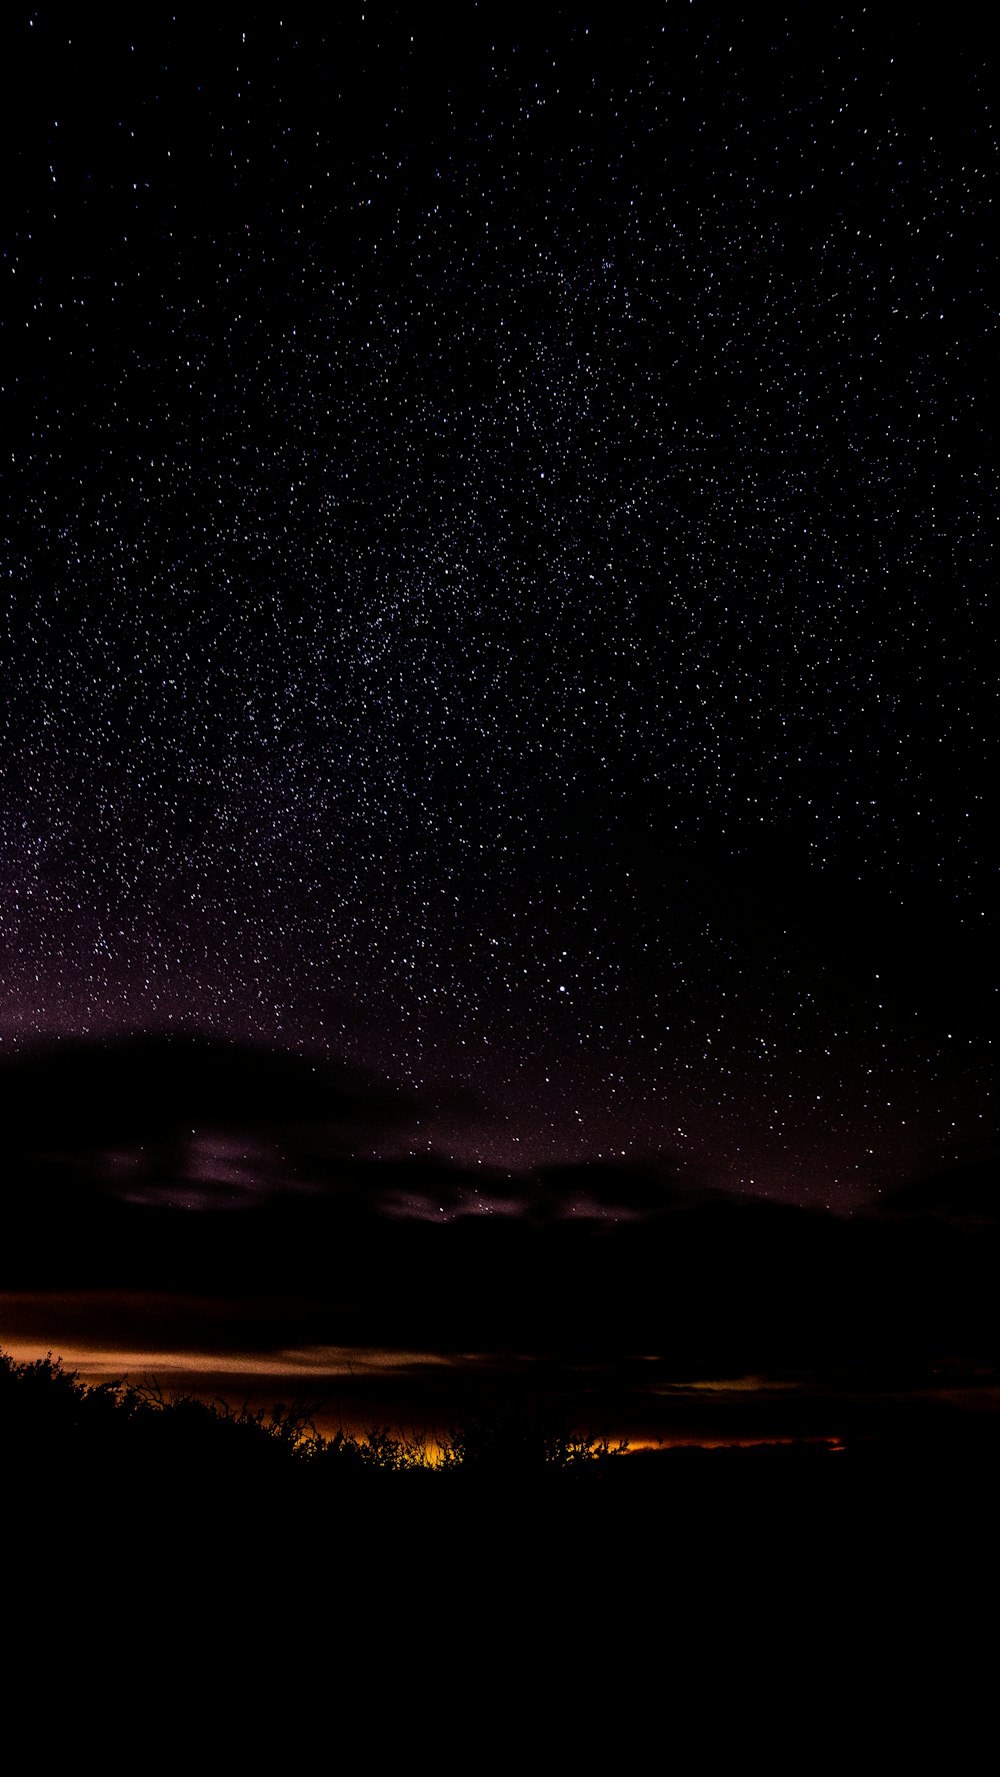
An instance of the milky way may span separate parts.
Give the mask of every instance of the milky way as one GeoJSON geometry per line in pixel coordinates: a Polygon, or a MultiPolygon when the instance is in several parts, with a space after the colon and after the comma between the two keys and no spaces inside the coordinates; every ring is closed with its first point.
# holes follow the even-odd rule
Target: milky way
{"type": "Polygon", "coordinates": [[[5,399],[2,882],[4,1041],[178,1026],[347,1057],[418,1090],[429,1110],[408,1143],[494,1164],[654,1151],[729,1185],[847,1207],[906,1169],[980,1151],[985,1127],[987,792],[984,674],[987,211],[993,147],[981,42],[937,19],[880,24],[862,9],[776,21],[677,4],[586,24],[575,9],[514,25],[501,10],[452,37],[421,14],[340,8],[335,24],[56,21],[39,12],[6,29],[5,399]]]}

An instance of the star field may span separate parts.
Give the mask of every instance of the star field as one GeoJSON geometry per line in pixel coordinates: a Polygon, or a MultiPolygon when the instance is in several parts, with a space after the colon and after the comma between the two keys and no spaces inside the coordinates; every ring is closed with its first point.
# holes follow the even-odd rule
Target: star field
{"type": "Polygon", "coordinates": [[[356,1060],[417,1090],[428,1110],[410,1144],[496,1165],[656,1151],[727,1185],[847,1208],[911,1166],[977,1152],[987,1138],[986,882],[991,860],[984,639],[990,174],[995,150],[981,40],[918,15],[897,26],[863,9],[761,15],[677,4],[622,20],[558,11],[531,25],[480,7],[454,38],[415,9],[346,8],[328,28],[274,19],[204,26],[154,11],[138,26],[24,14],[9,30],[7,121],[13,193],[4,251],[4,707],[1,852],[4,1042],[178,1025],[356,1060]]]}

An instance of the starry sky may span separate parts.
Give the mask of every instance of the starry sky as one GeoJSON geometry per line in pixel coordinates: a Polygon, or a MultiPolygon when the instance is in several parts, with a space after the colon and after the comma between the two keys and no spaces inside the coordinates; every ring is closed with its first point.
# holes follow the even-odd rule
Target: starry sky
{"type": "MultiPolygon", "coordinates": [[[[14,1065],[37,1050],[174,1031],[354,1070],[386,1095],[351,1151],[394,1163],[429,1154],[493,1178],[571,1163],[661,1163],[694,1185],[852,1213],[912,1176],[981,1161],[993,1138],[988,1091],[989,674],[984,673],[988,408],[985,383],[993,142],[984,23],[937,9],[729,8],[676,1],[659,7],[464,8],[457,24],[420,7],[250,8],[234,20],[148,7],[134,19],[17,10],[4,23],[3,405],[0,813],[0,1042],[14,1065]]],[[[190,1188],[256,1177],[245,1141],[213,1131],[188,1169],[190,1188]]]]}

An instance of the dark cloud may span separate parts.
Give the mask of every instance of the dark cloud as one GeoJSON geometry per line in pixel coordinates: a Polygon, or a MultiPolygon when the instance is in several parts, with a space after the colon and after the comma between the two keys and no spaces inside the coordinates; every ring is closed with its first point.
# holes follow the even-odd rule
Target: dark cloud
{"type": "Polygon", "coordinates": [[[470,1218],[518,1218],[536,1226],[565,1221],[613,1223],[660,1217],[696,1202],[700,1187],[665,1161],[645,1163],[584,1162],[512,1173],[454,1166],[435,1155],[389,1166],[383,1164],[370,1171],[371,1197],[388,1216],[438,1222],[470,1218]]]}
{"type": "Polygon", "coordinates": [[[1000,1218],[1000,1170],[996,1158],[977,1159],[930,1171],[900,1185],[887,1195],[882,1204],[886,1213],[897,1215],[934,1217],[966,1227],[995,1226],[1000,1218]]]}
{"type": "Polygon", "coordinates": [[[65,1042],[15,1056],[0,1066],[0,1120],[11,1171],[21,1187],[82,1174],[121,1200],[171,1202],[188,1209],[243,1208],[286,1190],[308,1189],[357,1144],[375,1132],[380,1140],[414,1124],[420,1108],[412,1095],[378,1082],[357,1068],[254,1046],[181,1035],[142,1035],[105,1042],[65,1042]]]}
{"type": "Polygon", "coordinates": [[[397,1147],[444,1117],[450,1125],[483,1114],[482,1102],[466,1089],[433,1090],[421,1095],[392,1088],[358,1069],[286,1053],[178,1034],[61,1043],[15,1056],[0,1066],[0,1120],[17,1187],[50,1191],[55,1180],[81,1174],[118,1200],[209,1211],[252,1207],[290,1193],[319,1194],[348,1211],[439,1223],[467,1217],[525,1216],[538,1223],[566,1218],[618,1220],[661,1214],[690,1199],[693,1185],[662,1162],[646,1165],[592,1162],[520,1173],[457,1165],[434,1153],[361,1157],[362,1150],[397,1147]]]}
{"type": "Polygon", "coordinates": [[[536,1175],[538,1213],[549,1216],[604,1220],[634,1220],[661,1216],[692,1205],[705,1187],[697,1174],[687,1167],[683,1171],[665,1158],[656,1163],[641,1164],[598,1161],[540,1169],[536,1175]]]}
{"type": "Polygon", "coordinates": [[[44,1141],[48,1147],[83,1151],[133,1139],[154,1138],[199,1124],[225,1130],[305,1122],[346,1130],[368,1125],[388,1129],[413,1121],[419,1107],[402,1089],[389,1089],[358,1069],[257,1046],[191,1036],[141,1034],[109,1041],[65,1041],[13,1056],[0,1067],[0,1113],[8,1145],[44,1141]]]}
{"type": "Polygon", "coordinates": [[[987,1174],[975,1170],[913,1181],[893,1194],[888,1213],[844,1217],[765,1199],[729,1196],[670,1160],[574,1165],[518,1173],[463,1166],[432,1155],[380,1154],[378,1136],[399,1147],[424,1106],[346,1071],[220,1045],[148,1040],[132,1044],[80,1046],[19,1059],[0,1068],[0,1093],[7,1133],[7,1178],[0,1204],[0,1289],[23,1291],[183,1292],[192,1299],[269,1303],[261,1323],[245,1309],[250,1347],[374,1346],[435,1352],[516,1351],[576,1362],[670,1359],[671,1377],[809,1371],[827,1377],[952,1362],[992,1364],[1000,1355],[995,1283],[997,1235],[987,1174]]]}

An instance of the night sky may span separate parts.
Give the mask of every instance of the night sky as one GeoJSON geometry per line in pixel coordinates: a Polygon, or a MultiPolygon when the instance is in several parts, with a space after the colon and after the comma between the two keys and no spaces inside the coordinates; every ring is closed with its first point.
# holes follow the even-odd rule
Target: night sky
{"type": "Polygon", "coordinates": [[[346,1170],[383,1219],[561,1216],[641,1220],[661,1186],[774,1210],[870,1217],[926,1179],[979,1178],[991,1152],[987,875],[992,869],[987,644],[990,204],[994,150],[984,21],[942,10],[674,4],[567,9],[335,7],[324,21],[252,7],[236,22],[148,7],[134,20],[22,10],[4,24],[2,650],[0,1069],[17,1180],[81,1177],[116,1202],[215,1210],[323,1191],[346,1170]],[[190,1056],[223,1079],[224,1106],[192,1085],[190,1056]],[[338,1083],[307,1112],[295,1096],[305,1078],[338,1083]]]}

